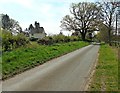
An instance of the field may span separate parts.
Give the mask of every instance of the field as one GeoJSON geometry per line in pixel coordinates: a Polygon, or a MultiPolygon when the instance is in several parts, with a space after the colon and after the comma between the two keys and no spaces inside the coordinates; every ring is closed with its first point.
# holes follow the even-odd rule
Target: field
{"type": "Polygon", "coordinates": [[[88,90],[95,91],[117,91],[118,89],[118,79],[119,81],[118,76],[118,54],[117,56],[118,52],[116,48],[113,48],[107,45],[102,45],[100,49],[99,54],[98,64],[96,68],[96,71],[93,77],[92,84],[91,82],[90,89],[88,90]]]}
{"type": "Polygon", "coordinates": [[[52,45],[39,45],[36,43],[31,44],[30,46],[24,47],[19,48],[14,50],[10,52],[4,52],[2,58],[2,79],[6,79],[7,78],[15,75],[19,73],[34,67],[44,63],[49,60],[62,55],[75,50],[79,48],[83,47],[89,44],[89,43],[81,41],[77,41],[75,42],[63,43],[59,43],[52,45]]]}

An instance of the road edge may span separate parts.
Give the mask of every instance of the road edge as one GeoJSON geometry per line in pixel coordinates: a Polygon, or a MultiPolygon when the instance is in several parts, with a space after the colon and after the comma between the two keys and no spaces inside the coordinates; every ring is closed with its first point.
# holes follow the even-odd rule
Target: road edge
{"type": "Polygon", "coordinates": [[[87,79],[84,84],[83,91],[89,91],[89,89],[93,79],[93,75],[95,74],[97,65],[98,65],[99,52],[98,50],[97,58],[94,63],[93,66],[93,68],[91,68],[88,76],[87,79]]]}

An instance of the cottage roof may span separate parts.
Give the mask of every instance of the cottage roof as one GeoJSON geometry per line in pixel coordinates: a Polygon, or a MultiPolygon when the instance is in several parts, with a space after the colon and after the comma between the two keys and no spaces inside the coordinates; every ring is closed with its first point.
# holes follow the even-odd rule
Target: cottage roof
{"type": "Polygon", "coordinates": [[[41,33],[45,33],[44,28],[42,26],[41,28],[39,22],[35,21],[34,27],[32,24],[30,24],[29,29],[30,34],[41,33]]]}
{"type": "Polygon", "coordinates": [[[42,27],[38,27],[40,28],[35,28],[30,30],[31,35],[32,34],[39,33],[43,33],[44,32],[44,28],[42,27]]]}

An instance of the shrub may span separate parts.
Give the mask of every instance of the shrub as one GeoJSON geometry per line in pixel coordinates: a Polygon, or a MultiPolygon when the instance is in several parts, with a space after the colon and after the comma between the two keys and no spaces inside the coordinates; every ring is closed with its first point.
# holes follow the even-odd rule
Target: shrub
{"type": "Polygon", "coordinates": [[[1,35],[2,39],[2,50],[4,51],[8,51],[19,47],[22,46],[27,45],[25,44],[29,43],[29,40],[24,36],[26,35],[21,34],[21,33],[17,35],[12,35],[11,32],[4,30],[0,31],[2,32],[2,37],[1,35]]]}
{"type": "Polygon", "coordinates": [[[56,43],[68,42],[73,41],[79,41],[80,40],[79,37],[75,36],[69,36],[59,35],[55,35],[53,36],[48,36],[42,39],[39,39],[37,42],[40,44],[46,45],[50,45],[56,43]]]}
{"type": "Polygon", "coordinates": [[[64,40],[64,42],[70,42],[71,41],[70,36],[66,36],[64,40]]]}
{"type": "Polygon", "coordinates": [[[63,35],[54,35],[53,37],[52,35],[54,43],[57,43],[64,42],[64,40],[65,36],[63,35]]]}
{"type": "Polygon", "coordinates": [[[21,34],[16,35],[18,36],[13,36],[15,45],[14,46],[15,48],[19,48],[18,47],[26,45],[28,42],[29,44],[29,40],[24,36],[26,35],[24,35],[20,33],[21,34]]]}
{"type": "Polygon", "coordinates": [[[11,50],[12,46],[10,45],[14,43],[10,43],[13,41],[12,34],[9,32],[4,30],[3,32],[2,30],[2,46],[3,50],[8,51],[6,50],[11,50]]]}
{"type": "Polygon", "coordinates": [[[30,41],[37,41],[39,39],[37,38],[32,37],[31,36],[30,41]]]}
{"type": "Polygon", "coordinates": [[[81,39],[77,36],[71,36],[70,39],[70,41],[79,41],[81,39]]]}
{"type": "Polygon", "coordinates": [[[44,39],[39,39],[37,42],[40,44],[45,45],[49,45],[53,44],[53,38],[49,36],[47,37],[42,38],[44,39]]]}

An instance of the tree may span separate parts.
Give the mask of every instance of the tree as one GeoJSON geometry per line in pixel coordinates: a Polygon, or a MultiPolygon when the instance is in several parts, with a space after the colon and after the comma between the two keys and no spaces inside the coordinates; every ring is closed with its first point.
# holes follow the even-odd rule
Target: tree
{"type": "Polygon", "coordinates": [[[8,15],[6,14],[5,16],[3,13],[2,18],[2,28],[8,30],[11,28],[12,24],[8,15]]]}
{"type": "Polygon", "coordinates": [[[6,30],[10,31],[14,34],[21,33],[22,31],[22,30],[21,26],[20,26],[18,21],[15,20],[10,18],[6,13],[6,15],[2,14],[2,28],[6,30]]]}
{"type": "Polygon", "coordinates": [[[109,38],[108,34],[108,30],[107,32],[108,27],[104,24],[102,22],[99,28],[100,31],[98,32],[97,37],[98,40],[103,41],[107,43],[108,43],[108,36],[109,38]]]}
{"type": "Polygon", "coordinates": [[[10,20],[12,25],[10,29],[11,30],[13,34],[22,33],[22,29],[20,25],[19,26],[19,22],[13,19],[10,20]]]}
{"type": "Polygon", "coordinates": [[[77,4],[73,3],[70,8],[70,13],[73,15],[69,16],[71,15],[66,15],[61,22],[61,25],[62,29],[72,31],[72,30],[75,31],[79,31],[81,35],[83,41],[84,40],[85,40],[86,35],[89,31],[91,32],[95,31],[98,26],[99,22],[101,21],[100,18],[101,11],[101,7],[96,5],[97,4],[93,3],[81,2],[83,3],[79,3],[77,4]]]}
{"type": "Polygon", "coordinates": [[[115,1],[113,2],[106,2],[100,3],[100,7],[101,5],[102,7],[103,16],[101,16],[104,21],[103,23],[108,27],[108,31],[107,29],[108,33],[108,40],[110,46],[111,44],[111,35],[112,31],[111,33],[112,29],[113,25],[112,25],[115,19],[114,20],[115,16],[114,18],[115,15],[116,3],[115,1]]]}
{"type": "Polygon", "coordinates": [[[33,25],[31,23],[28,29],[30,30],[34,29],[33,25]]]}

